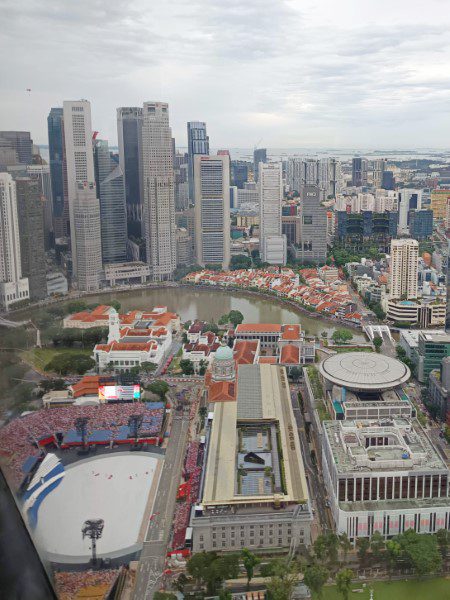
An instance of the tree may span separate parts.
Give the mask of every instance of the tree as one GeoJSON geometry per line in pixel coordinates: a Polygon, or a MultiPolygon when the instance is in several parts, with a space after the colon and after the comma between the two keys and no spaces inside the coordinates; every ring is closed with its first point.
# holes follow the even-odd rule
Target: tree
{"type": "Polygon", "coordinates": [[[380,559],[385,549],[385,541],[382,535],[379,531],[375,531],[372,536],[370,540],[370,548],[373,555],[376,560],[380,559]]]}
{"type": "Polygon", "coordinates": [[[426,534],[417,534],[414,530],[410,529],[396,538],[402,549],[402,552],[416,572],[420,576],[432,573],[437,571],[441,568],[442,562],[442,558],[439,550],[437,536],[426,534]]]}
{"type": "Polygon", "coordinates": [[[223,589],[220,590],[218,596],[219,600],[232,600],[233,596],[231,591],[228,589],[223,588],[223,589]]]}
{"type": "Polygon", "coordinates": [[[344,344],[353,339],[353,334],[349,331],[345,329],[337,329],[333,332],[332,337],[333,341],[337,344],[341,343],[344,344]]]}
{"type": "Polygon", "coordinates": [[[319,561],[325,561],[325,559],[327,555],[327,546],[326,539],[324,534],[320,534],[316,539],[313,545],[314,552],[316,556],[319,561]]]}
{"type": "Polygon", "coordinates": [[[67,352],[63,352],[54,356],[44,367],[45,371],[58,373],[62,375],[66,375],[70,373],[74,373],[82,375],[95,366],[95,361],[85,354],[79,354],[67,352]]]}
{"type": "Polygon", "coordinates": [[[354,576],[354,572],[350,569],[346,568],[337,573],[336,579],[337,589],[339,593],[343,596],[344,600],[348,600],[349,593],[351,585],[352,579],[354,576]]]}
{"type": "Polygon", "coordinates": [[[169,389],[169,385],[165,381],[161,380],[159,380],[152,382],[147,388],[148,390],[161,398],[161,400],[164,400],[166,394],[169,389]]]}
{"type": "Polygon", "coordinates": [[[184,375],[190,375],[194,374],[194,366],[193,362],[189,359],[182,359],[179,364],[180,367],[184,375]]]}
{"type": "Polygon", "coordinates": [[[294,588],[298,580],[298,574],[295,563],[279,559],[272,562],[272,566],[271,570],[272,574],[270,579],[267,584],[268,598],[271,600],[290,600],[294,588]]]}
{"type": "Polygon", "coordinates": [[[337,535],[331,532],[329,533],[319,535],[314,544],[314,551],[316,555],[319,560],[323,561],[327,560],[330,564],[334,564],[337,560],[339,543],[339,539],[337,535]]]}
{"type": "Polygon", "coordinates": [[[239,324],[243,322],[244,318],[243,314],[240,311],[236,310],[231,310],[229,314],[228,315],[229,322],[233,324],[235,327],[239,324]]]}
{"type": "Polygon", "coordinates": [[[199,367],[198,372],[200,375],[204,375],[208,366],[208,361],[201,359],[199,363],[199,367]]]}
{"type": "Polygon", "coordinates": [[[229,270],[247,269],[251,268],[252,264],[252,260],[248,255],[238,254],[240,255],[235,255],[231,257],[229,270]]]}
{"type": "Polygon", "coordinates": [[[375,335],[373,340],[373,344],[377,353],[379,353],[382,345],[383,343],[381,336],[377,335],[375,335]]]}
{"type": "Polygon", "coordinates": [[[306,567],[304,571],[304,582],[313,593],[320,599],[322,596],[322,589],[328,578],[328,571],[325,567],[318,565],[313,564],[306,567]]]}
{"type": "Polygon", "coordinates": [[[222,582],[228,579],[237,577],[239,573],[239,559],[238,555],[234,554],[223,556],[218,556],[216,552],[201,552],[193,555],[187,565],[187,571],[196,581],[198,586],[206,585],[208,595],[214,595],[222,582]]]}
{"type": "Polygon", "coordinates": [[[121,308],[121,304],[118,300],[114,299],[113,300],[109,302],[109,306],[113,307],[117,312],[119,312],[121,308]]]}
{"type": "Polygon", "coordinates": [[[325,339],[328,337],[328,332],[324,330],[324,331],[321,332],[321,337],[325,339]]]}
{"type": "Polygon", "coordinates": [[[228,313],[223,315],[219,318],[218,323],[220,325],[226,325],[229,321],[229,315],[228,313]]]}
{"type": "Polygon", "coordinates": [[[70,314],[78,312],[85,311],[87,308],[87,304],[85,301],[81,300],[73,300],[66,305],[66,314],[70,314]]]}
{"type": "Polygon", "coordinates": [[[153,598],[155,600],[177,600],[177,596],[173,593],[165,592],[158,591],[154,593],[153,598]]]}
{"type": "Polygon", "coordinates": [[[389,576],[391,576],[392,572],[396,566],[397,562],[401,555],[402,549],[399,543],[394,539],[386,541],[386,559],[389,576]]]}
{"type": "Polygon", "coordinates": [[[361,537],[356,539],[357,553],[361,564],[362,566],[365,562],[370,546],[370,541],[369,539],[365,537],[361,537]]]}
{"type": "Polygon", "coordinates": [[[219,328],[217,324],[213,321],[209,322],[211,323],[207,323],[203,326],[202,331],[202,333],[205,333],[209,331],[215,334],[216,336],[219,332],[219,328]]]}
{"type": "Polygon", "coordinates": [[[260,559],[254,554],[249,550],[247,548],[243,548],[241,552],[241,556],[242,560],[247,576],[247,589],[250,589],[250,582],[253,577],[254,573],[254,568],[260,563],[260,559]]]}
{"type": "Polygon", "coordinates": [[[300,379],[302,372],[301,368],[296,366],[294,366],[289,369],[289,375],[293,381],[297,381],[300,379]]]}
{"type": "Polygon", "coordinates": [[[342,533],[344,534],[339,535],[339,544],[344,556],[344,562],[346,562],[348,553],[351,549],[352,545],[346,533],[342,533]]]}
{"type": "Polygon", "coordinates": [[[144,361],[141,365],[141,370],[145,372],[146,373],[151,373],[153,372],[157,369],[157,365],[154,363],[148,361],[144,361]]]}
{"type": "Polygon", "coordinates": [[[450,533],[448,530],[440,529],[436,534],[437,542],[439,546],[441,553],[443,559],[445,560],[447,556],[448,547],[450,543],[450,533]]]}

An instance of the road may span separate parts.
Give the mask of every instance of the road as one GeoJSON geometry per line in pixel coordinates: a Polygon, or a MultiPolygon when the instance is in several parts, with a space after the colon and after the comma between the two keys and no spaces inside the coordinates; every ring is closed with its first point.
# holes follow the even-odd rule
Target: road
{"type": "MultiPolygon", "coordinates": [[[[295,386],[291,385],[291,395],[292,405],[297,424],[303,459],[305,470],[307,477],[311,503],[316,511],[320,525],[324,531],[330,528],[330,518],[325,504],[327,499],[326,491],[322,476],[319,473],[319,468],[312,463],[308,440],[306,435],[304,418],[300,408],[297,394],[299,390],[305,400],[306,394],[305,389],[299,385],[295,386]]],[[[316,456],[322,450],[316,448],[316,456]]]]}
{"type": "Polygon", "coordinates": [[[166,554],[175,508],[177,491],[181,474],[189,425],[189,411],[184,414],[175,416],[173,422],[153,511],[154,517],[150,522],[142,550],[138,568],[135,587],[133,596],[134,600],[146,600],[152,598],[155,592],[159,589],[164,568],[166,554]]]}

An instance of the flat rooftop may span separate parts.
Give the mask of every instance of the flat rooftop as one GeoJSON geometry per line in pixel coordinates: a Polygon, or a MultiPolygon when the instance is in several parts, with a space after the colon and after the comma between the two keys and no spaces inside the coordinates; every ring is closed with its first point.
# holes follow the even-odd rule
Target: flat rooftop
{"type": "Polygon", "coordinates": [[[417,421],[398,418],[400,419],[331,421],[322,422],[328,440],[337,470],[341,474],[348,474],[352,472],[373,471],[417,471],[425,469],[447,471],[446,465],[417,421]]]}
{"type": "Polygon", "coordinates": [[[221,402],[215,404],[209,444],[204,491],[202,503],[206,505],[216,505],[284,502],[303,503],[307,501],[308,494],[296,423],[292,409],[288,382],[285,368],[267,364],[239,365],[237,381],[237,398],[235,402],[221,402]],[[273,478],[266,475],[265,468],[272,470],[273,478]]]}
{"type": "Polygon", "coordinates": [[[327,358],[320,363],[319,368],[321,375],[330,382],[342,387],[352,390],[380,391],[395,388],[410,379],[410,370],[405,364],[398,360],[384,355],[370,352],[349,352],[334,355],[327,358]]]}

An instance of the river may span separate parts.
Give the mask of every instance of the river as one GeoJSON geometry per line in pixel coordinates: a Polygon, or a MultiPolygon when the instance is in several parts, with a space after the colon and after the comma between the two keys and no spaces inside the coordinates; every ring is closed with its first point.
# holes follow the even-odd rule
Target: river
{"type": "MultiPolygon", "coordinates": [[[[285,305],[275,299],[241,294],[224,290],[195,289],[187,287],[168,287],[155,289],[149,288],[122,292],[93,295],[86,298],[87,303],[106,303],[110,300],[117,299],[125,310],[140,309],[150,309],[157,305],[167,306],[170,311],[177,312],[180,316],[182,321],[198,319],[206,321],[217,321],[222,315],[234,310],[239,310],[244,316],[244,321],[248,323],[300,323],[307,334],[320,336],[321,332],[326,331],[330,334],[337,328],[343,328],[339,323],[335,327],[331,322],[299,313],[285,305]]],[[[365,341],[364,335],[356,329],[351,329],[355,341],[365,341]]]]}

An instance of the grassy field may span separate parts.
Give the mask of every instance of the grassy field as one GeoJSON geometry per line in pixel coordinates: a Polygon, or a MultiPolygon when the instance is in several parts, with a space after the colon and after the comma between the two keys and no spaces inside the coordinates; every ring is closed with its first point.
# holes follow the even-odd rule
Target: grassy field
{"type": "MultiPolygon", "coordinates": [[[[350,592],[349,596],[349,600],[368,600],[370,597],[370,586],[374,591],[373,600],[444,600],[450,598],[450,578],[438,578],[429,580],[416,580],[385,582],[376,582],[372,584],[368,584],[362,593],[350,592]]],[[[342,600],[343,597],[337,591],[336,586],[325,587],[323,591],[322,600],[342,600]]],[[[351,590],[362,589],[362,584],[354,583],[351,590]]]]}
{"type": "Polygon", "coordinates": [[[92,355],[92,349],[72,348],[35,348],[21,352],[21,359],[38,371],[43,372],[46,364],[55,356],[62,353],[77,354],[85,354],[87,357],[92,355]]]}

